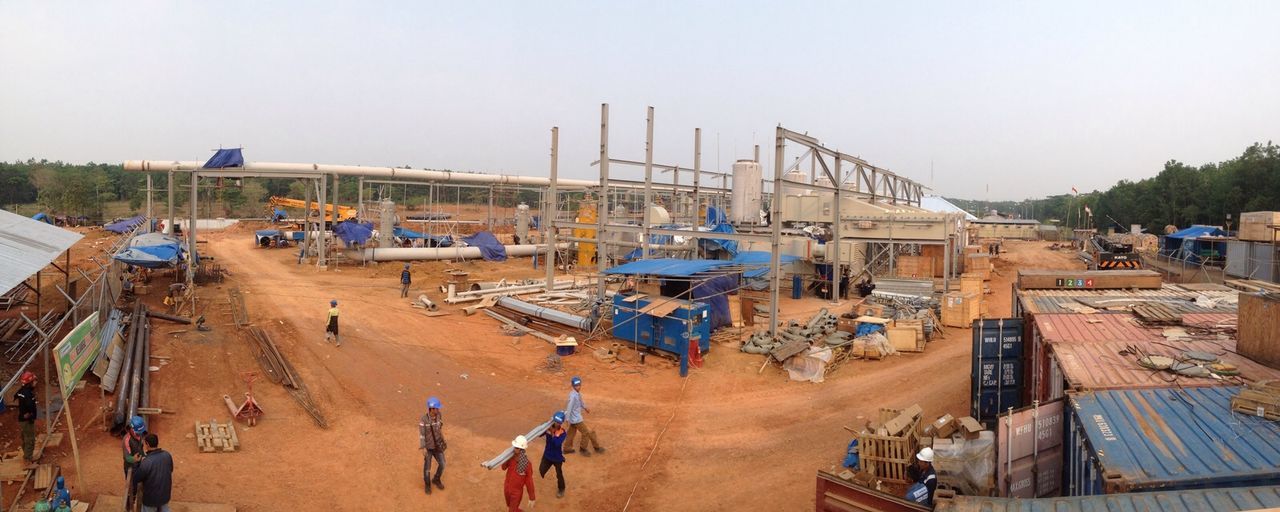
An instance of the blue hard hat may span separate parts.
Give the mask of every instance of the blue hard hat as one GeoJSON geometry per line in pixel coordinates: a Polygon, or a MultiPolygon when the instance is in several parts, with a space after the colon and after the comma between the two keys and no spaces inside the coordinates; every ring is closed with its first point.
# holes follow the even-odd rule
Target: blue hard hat
{"type": "Polygon", "coordinates": [[[63,489],[65,486],[65,482],[64,477],[60,475],[60,476],[57,477],[56,484],[57,489],[63,489]]]}
{"type": "Polygon", "coordinates": [[[562,411],[557,411],[553,416],[553,421],[557,423],[563,423],[565,420],[565,413],[562,411]]]}
{"type": "Polygon", "coordinates": [[[146,427],[145,420],[140,416],[134,416],[131,420],[130,424],[133,431],[138,434],[143,434],[147,432],[146,427]]]}
{"type": "Polygon", "coordinates": [[[330,303],[331,306],[337,306],[338,302],[335,300],[331,300],[330,303]]]}
{"type": "Polygon", "coordinates": [[[575,376],[571,378],[571,385],[576,386],[580,385],[582,383],[582,379],[579,376],[575,376]]]}
{"type": "Polygon", "coordinates": [[[441,404],[440,400],[436,397],[432,396],[427,399],[427,408],[434,408],[438,409],[441,408],[441,404]]]}

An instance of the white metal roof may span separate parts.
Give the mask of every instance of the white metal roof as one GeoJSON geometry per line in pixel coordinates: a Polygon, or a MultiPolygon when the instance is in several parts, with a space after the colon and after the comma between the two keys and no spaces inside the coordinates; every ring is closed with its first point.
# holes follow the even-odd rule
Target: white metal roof
{"type": "Polygon", "coordinates": [[[921,207],[928,210],[941,213],[964,213],[966,220],[972,221],[977,219],[977,217],[959,207],[953,203],[940,196],[927,195],[921,198],[921,207]]]}
{"type": "Polygon", "coordinates": [[[28,278],[37,273],[83,237],[84,235],[0,209],[0,293],[5,293],[18,286],[28,278]]]}

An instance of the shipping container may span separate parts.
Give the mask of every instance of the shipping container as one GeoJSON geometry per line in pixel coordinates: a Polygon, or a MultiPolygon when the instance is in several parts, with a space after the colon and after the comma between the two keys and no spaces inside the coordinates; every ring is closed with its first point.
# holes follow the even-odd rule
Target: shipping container
{"type": "Polygon", "coordinates": [[[1023,364],[1023,351],[1024,324],[1021,318],[975,320],[972,325],[971,416],[986,424],[991,422],[997,414],[1022,406],[1023,386],[1025,375],[1023,364]]]}
{"type": "Polygon", "coordinates": [[[1069,495],[1089,495],[1147,491],[1273,485],[1280,485],[1280,425],[1262,418],[1232,413],[1229,400],[1242,389],[1238,387],[1205,387],[1102,391],[1069,394],[1071,404],[1066,435],[1066,490],[1069,495]]]}
{"type": "Polygon", "coordinates": [[[1257,487],[1186,490],[1174,490],[1090,496],[1026,499],[1001,498],[951,495],[944,490],[936,495],[936,512],[1174,512],[1202,512],[1206,511],[1225,512],[1280,508],[1280,486],[1257,487]]]}
{"type": "Polygon", "coordinates": [[[1166,341],[1161,328],[1143,326],[1136,317],[1129,313],[1109,314],[1045,314],[1033,315],[1026,367],[1028,374],[1025,378],[1028,383],[1023,396],[1024,404],[1034,400],[1045,401],[1062,397],[1061,376],[1054,373],[1059,370],[1048,348],[1048,343],[1094,343],[1117,340],[1154,342],[1166,341]]]}
{"type": "Polygon", "coordinates": [[[1063,463],[1064,400],[1057,400],[1049,403],[1038,404],[1007,414],[1001,414],[996,421],[996,479],[997,495],[1007,497],[1030,498],[1060,495],[1063,463]]]}
{"type": "Polygon", "coordinates": [[[1240,379],[1233,377],[1195,377],[1179,375],[1169,372],[1155,372],[1138,364],[1135,355],[1120,355],[1121,351],[1133,346],[1145,354],[1165,356],[1182,360],[1187,352],[1194,351],[1215,355],[1221,362],[1236,366],[1242,379],[1250,381],[1280,379],[1280,371],[1268,367],[1236,353],[1236,342],[1231,339],[1195,339],[1187,341],[1179,341],[1175,344],[1155,342],[1119,341],[1092,343],[1049,343],[1052,364],[1056,364],[1058,373],[1065,382],[1067,389],[1078,391],[1094,390],[1217,386],[1240,385],[1240,379]]]}

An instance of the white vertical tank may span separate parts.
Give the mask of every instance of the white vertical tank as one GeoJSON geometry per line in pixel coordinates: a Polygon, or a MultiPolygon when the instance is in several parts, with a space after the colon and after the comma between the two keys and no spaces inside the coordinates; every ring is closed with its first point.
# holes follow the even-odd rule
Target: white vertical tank
{"type": "Polygon", "coordinates": [[[530,220],[530,208],[526,203],[521,203],[516,206],[515,225],[515,235],[519,240],[518,244],[526,244],[528,239],[530,220]]]}
{"type": "Polygon", "coordinates": [[[393,247],[393,236],[394,226],[397,220],[396,210],[396,206],[394,202],[385,200],[380,202],[379,209],[379,219],[378,242],[380,248],[393,247]]]}
{"type": "MultiPolygon", "coordinates": [[[[808,181],[807,176],[804,172],[797,169],[794,169],[783,174],[783,180],[804,184],[808,181]]],[[[784,183],[782,189],[783,196],[798,195],[803,195],[810,190],[801,186],[792,185],[784,183]]]]}
{"type": "Polygon", "coordinates": [[[728,219],[731,223],[740,224],[754,224],[759,222],[759,214],[762,203],[762,186],[761,167],[759,163],[751,160],[739,160],[732,165],[732,200],[729,210],[728,219]]]}

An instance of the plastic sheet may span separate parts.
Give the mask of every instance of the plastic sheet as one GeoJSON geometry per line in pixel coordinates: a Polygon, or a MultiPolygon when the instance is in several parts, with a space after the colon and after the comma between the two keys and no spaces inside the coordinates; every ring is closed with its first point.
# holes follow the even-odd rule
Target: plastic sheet
{"type": "Polygon", "coordinates": [[[992,488],[994,481],[994,432],[984,431],[979,434],[979,439],[969,440],[959,438],[953,439],[948,442],[934,442],[934,466],[940,482],[953,486],[964,494],[975,495],[986,495],[992,488]]]}
{"type": "Polygon", "coordinates": [[[816,383],[822,383],[825,379],[825,366],[833,360],[833,354],[830,348],[809,347],[805,353],[791,357],[782,365],[788,372],[792,381],[806,381],[816,383]]]}

